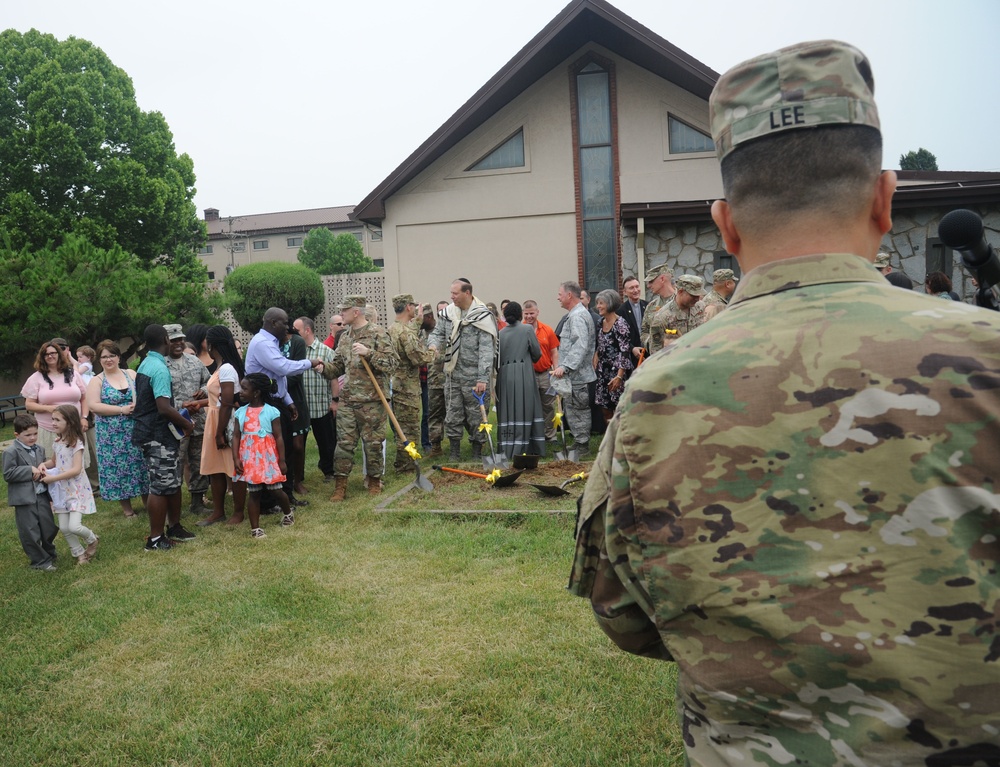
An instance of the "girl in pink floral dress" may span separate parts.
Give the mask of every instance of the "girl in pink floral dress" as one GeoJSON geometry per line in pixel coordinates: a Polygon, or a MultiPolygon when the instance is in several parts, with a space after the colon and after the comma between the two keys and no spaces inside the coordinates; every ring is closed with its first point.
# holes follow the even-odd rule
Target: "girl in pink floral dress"
{"type": "Polygon", "coordinates": [[[285,450],[280,427],[280,414],[277,408],[264,402],[265,393],[270,389],[271,382],[267,376],[259,373],[251,373],[240,382],[241,400],[250,403],[236,410],[232,446],[237,481],[245,481],[248,494],[248,511],[251,527],[251,536],[255,538],[267,537],[259,525],[262,492],[267,488],[285,513],[280,524],[288,526],[295,522],[287,496],[281,488],[281,484],[285,479],[285,450]]]}

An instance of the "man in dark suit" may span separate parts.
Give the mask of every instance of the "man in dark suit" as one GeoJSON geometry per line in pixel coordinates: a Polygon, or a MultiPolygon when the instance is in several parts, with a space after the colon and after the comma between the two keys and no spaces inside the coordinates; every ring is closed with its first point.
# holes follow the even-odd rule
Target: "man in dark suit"
{"type": "Polygon", "coordinates": [[[640,330],[644,313],[648,302],[641,298],[641,286],[637,277],[631,276],[625,279],[623,286],[625,300],[619,309],[618,314],[623,317],[628,325],[630,334],[630,344],[633,356],[637,359],[642,349],[642,345],[640,337],[640,330]]]}

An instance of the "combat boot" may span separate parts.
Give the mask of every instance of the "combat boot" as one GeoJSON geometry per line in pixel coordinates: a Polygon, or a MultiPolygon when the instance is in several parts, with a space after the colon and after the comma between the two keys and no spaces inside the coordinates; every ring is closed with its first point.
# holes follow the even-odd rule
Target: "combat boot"
{"type": "Polygon", "coordinates": [[[483,445],[481,442],[471,442],[471,459],[474,461],[481,461],[482,457],[482,453],[483,445]]]}
{"type": "Polygon", "coordinates": [[[461,459],[461,442],[457,439],[452,439],[450,442],[450,449],[449,460],[457,462],[461,459]]]}
{"type": "Polygon", "coordinates": [[[348,477],[336,476],[335,479],[336,485],[335,490],[330,499],[331,502],[343,502],[346,498],[348,477]]]}
{"type": "Polygon", "coordinates": [[[432,444],[431,449],[427,456],[433,458],[443,456],[443,452],[440,441],[432,444]]]}
{"type": "Polygon", "coordinates": [[[380,477],[369,477],[368,487],[368,491],[370,495],[377,495],[381,494],[382,488],[382,483],[380,477]]]}

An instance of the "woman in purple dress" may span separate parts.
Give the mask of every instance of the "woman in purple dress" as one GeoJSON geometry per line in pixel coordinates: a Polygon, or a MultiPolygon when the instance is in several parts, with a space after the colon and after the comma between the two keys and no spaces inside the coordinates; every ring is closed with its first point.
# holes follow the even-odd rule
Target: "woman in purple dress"
{"type": "Polygon", "coordinates": [[[632,372],[633,365],[630,347],[630,335],[628,326],[624,319],[616,313],[622,302],[620,296],[615,290],[607,289],[600,291],[595,300],[596,308],[602,319],[602,323],[597,334],[594,364],[597,376],[595,395],[595,401],[602,409],[606,421],[610,420],[619,401],[625,382],[632,372]]]}

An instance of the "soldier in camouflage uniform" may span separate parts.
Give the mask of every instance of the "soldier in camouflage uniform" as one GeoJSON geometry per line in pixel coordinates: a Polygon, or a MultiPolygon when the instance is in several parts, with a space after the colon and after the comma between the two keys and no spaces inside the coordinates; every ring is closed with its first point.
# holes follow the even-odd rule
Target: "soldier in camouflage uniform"
{"type": "Polygon", "coordinates": [[[725,199],[714,202],[712,215],[745,275],[727,310],[642,366],[630,379],[582,498],[571,590],[591,600],[600,626],[623,650],[679,664],[678,697],[685,748],[691,765],[990,765],[1000,763],[1000,339],[998,313],[893,288],[871,264],[883,236],[890,228],[895,172],[881,172],[881,139],[869,64],[861,52],[843,43],[824,41],[793,46],[738,66],[720,78],[709,102],[712,130],[722,165],[725,199]]]}
{"type": "MultiPolygon", "coordinates": [[[[390,340],[399,360],[398,365],[392,377],[392,406],[395,417],[406,438],[417,445],[420,431],[420,404],[421,400],[420,377],[420,367],[432,361],[433,355],[419,335],[421,318],[416,318],[416,304],[411,294],[400,294],[391,298],[396,319],[388,332],[390,340]]],[[[397,473],[413,470],[413,460],[397,440],[394,468],[397,473]]]]}
{"type": "MultiPolygon", "coordinates": [[[[176,402],[181,403],[197,399],[207,400],[206,385],[210,376],[208,370],[196,355],[188,355],[184,351],[185,334],[179,324],[164,325],[167,330],[170,344],[166,362],[171,377],[173,394],[176,402]]],[[[189,514],[202,514],[208,511],[204,504],[204,496],[209,488],[209,478],[200,473],[201,455],[204,435],[205,409],[199,408],[191,413],[194,426],[192,433],[180,441],[179,450],[181,472],[186,463],[189,469],[188,487],[191,498],[189,514]]]]}
{"type": "Polygon", "coordinates": [[[713,289],[702,300],[706,308],[705,321],[712,318],[725,309],[736,287],[738,279],[732,269],[718,269],[713,274],[713,289]]]}
{"type": "Polygon", "coordinates": [[[376,390],[360,358],[365,358],[384,394],[388,390],[389,378],[398,365],[398,357],[385,330],[365,319],[364,313],[366,302],[364,296],[352,295],[345,298],[339,310],[348,329],[341,335],[332,365],[333,377],[346,376],[340,395],[334,468],[336,488],[330,500],[337,502],[346,499],[347,480],[354,462],[354,455],[359,439],[363,446],[368,476],[368,489],[371,494],[380,494],[383,469],[382,443],[385,439],[387,415],[376,390]]]}
{"type": "MultiPolygon", "coordinates": [[[[443,355],[437,354],[427,366],[428,404],[428,433],[431,444],[430,457],[436,457],[443,454],[441,444],[444,433],[444,424],[446,413],[444,359],[443,355]]],[[[436,304],[436,325],[444,322],[447,318],[446,310],[448,302],[443,301],[436,304]]]]}
{"type": "Polygon", "coordinates": [[[450,442],[450,460],[459,460],[460,446],[464,430],[469,432],[473,460],[480,460],[486,436],[478,427],[482,420],[476,394],[485,394],[485,407],[489,412],[495,376],[498,348],[498,332],[494,316],[486,306],[474,296],[471,283],[463,279],[453,281],[451,288],[452,303],[446,309],[444,319],[438,322],[428,341],[428,346],[444,357],[446,407],[445,430],[450,442]]]}
{"type": "Polygon", "coordinates": [[[672,273],[665,263],[652,268],[646,273],[646,281],[647,289],[653,294],[648,303],[645,310],[640,331],[640,343],[648,353],[662,348],[662,344],[656,347],[651,347],[651,324],[656,313],[676,293],[672,280],[672,273]]]}
{"type": "Polygon", "coordinates": [[[700,299],[705,294],[702,278],[691,275],[683,275],[674,281],[676,292],[655,314],[650,323],[650,351],[660,350],[666,343],[671,342],[702,324],[705,320],[705,305],[700,299]]]}

